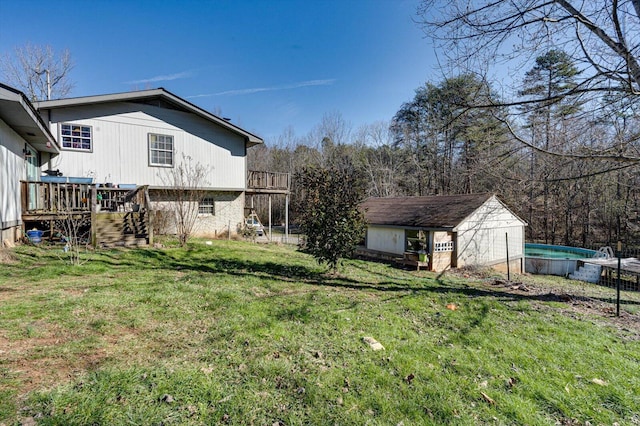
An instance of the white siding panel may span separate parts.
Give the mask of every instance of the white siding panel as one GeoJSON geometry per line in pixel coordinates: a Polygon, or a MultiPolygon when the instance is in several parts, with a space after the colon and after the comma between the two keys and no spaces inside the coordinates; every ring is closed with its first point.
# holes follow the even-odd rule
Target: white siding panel
{"type": "Polygon", "coordinates": [[[25,163],[22,152],[24,148],[25,141],[7,125],[4,121],[0,119],[0,229],[12,223],[21,223],[21,201],[20,180],[26,177],[26,172],[25,163]]]}
{"type": "Polygon", "coordinates": [[[400,255],[404,253],[405,249],[405,238],[404,229],[398,228],[388,228],[370,225],[367,229],[367,236],[366,240],[367,244],[367,249],[374,250],[386,253],[398,254],[400,255]]]}
{"type": "Polygon", "coordinates": [[[484,204],[462,223],[456,227],[457,235],[458,266],[469,265],[489,264],[506,259],[507,255],[507,234],[509,245],[509,258],[515,258],[524,257],[524,223],[493,196],[484,204]]]}
{"type": "Polygon", "coordinates": [[[148,184],[154,186],[163,186],[167,179],[167,168],[149,166],[148,134],[153,133],[174,136],[174,165],[183,161],[183,155],[191,157],[194,163],[200,163],[209,170],[207,187],[242,190],[245,186],[246,177],[245,144],[243,138],[196,115],[170,109],[138,104],[119,103],[52,110],[46,117],[52,122],[51,131],[58,136],[58,123],[72,123],[92,126],[93,136],[93,152],[65,151],[49,166],[59,170],[67,176],[94,177],[96,182],[148,184]]]}
{"type": "Polygon", "coordinates": [[[506,236],[508,233],[509,251],[510,258],[518,258],[524,256],[524,228],[521,226],[514,227],[472,229],[458,233],[457,247],[458,257],[458,266],[489,264],[506,259],[507,255],[506,250],[506,236]]]}
{"type": "Polygon", "coordinates": [[[494,197],[492,197],[460,224],[456,227],[456,231],[463,231],[479,227],[488,228],[502,227],[519,226],[525,226],[523,222],[494,197]]]}

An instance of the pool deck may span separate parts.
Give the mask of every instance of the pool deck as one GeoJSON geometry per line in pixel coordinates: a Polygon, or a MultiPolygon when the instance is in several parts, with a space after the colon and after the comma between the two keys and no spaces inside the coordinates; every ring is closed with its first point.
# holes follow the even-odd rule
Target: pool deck
{"type": "MultiPolygon", "coordinates": [[[[636,258],[625,258],[620,260],[621,270],[630,273],[640,276],[640,259],[636,258]]],[[[618,265],[618,258],[609,258],[605,259],[599,258],[591,259],[581,259],[586,263],[594,264],[602,266],[608,268],[613,269],[617,269],[618,265]]]]}

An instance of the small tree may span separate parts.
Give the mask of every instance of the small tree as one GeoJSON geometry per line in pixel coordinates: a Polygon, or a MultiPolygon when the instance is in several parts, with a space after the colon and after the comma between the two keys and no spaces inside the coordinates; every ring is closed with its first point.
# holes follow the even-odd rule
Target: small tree
{"type": "Polygon", "coordinates": [[[71,265],[77,266],[82,264],[87,261],[82,259],[82,253],[86,251],[90,241],[91,231],[91,220],[89,215],[80,213],[75,213],[68,211],[59,219],[55,221],[55,226],[59,233],[60,240],[65,243],[64,250],[65,255],[62,257],[67,259],[71,265]]]}
{"type": "Polygon", "coordinates": [[[325,263],[336,273],[340,259],[352,255],[357,245],[361,241],[364,234],[365,226],[364,217],[358,206],[366,192],[365,181],[359,171],[354,167],[350,161],[343,161],[341,167],[306,167],[296,176],[296,182],[300,187],[301,197],[298,201],[299,220],[302,232],[306,235],[306,249],[320,263],[325,263]]]}
{"type": "Polygon", "coordinates": [[[175,167],[167,171],[161,178],[164,184],[163,199],[162,201],[167,202],[167,210],[172,212],[177,237],[181,246],[184,247],[195,229],[198,213],[199,206],[205,198],[207,193],[204,187],[208,185],[207,176],[209,172],[209,168],[199,163],[193,161],[191,157],[183,154],[181,163],[175,167]]]}

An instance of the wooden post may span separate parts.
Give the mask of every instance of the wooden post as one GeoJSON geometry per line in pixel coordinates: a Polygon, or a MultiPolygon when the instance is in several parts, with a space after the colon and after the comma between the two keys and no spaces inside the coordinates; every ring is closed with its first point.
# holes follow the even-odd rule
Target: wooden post
{"type": "Polygon", "coordinates": [[[268,197],[268,214],[269,218],[268,219],[269,241],[272,241],[272,203],[271,194],[269,194],[268,197]]]}
{"type": "Polygon", "coordinates": [[[98,243],[97,238],[97,214],[96,210],[97,200],[97,188],[94,184],[91,189],[90,206],[90,212],[91,222],[90,220],[91,226],[90,225],[91,232],[91,244],[95,249],[98,243]]]}
{"type": "Polygon", "coordinates": [[[150,198],[148,190],[148,186],[144,186],[141,193],[140,190],[136,195],[136,201],[143,205],[147,215],[148,215],[147,228],[148,244],[153,246],[154,240],[154,234],[155,212],[152,208],[152,204],[150,198]]]}
{"type": "Polygon", "coordinates": [[[289,227],[289,194],[287,193],[285,197],[285,243],[288,243],[289,227]]]}

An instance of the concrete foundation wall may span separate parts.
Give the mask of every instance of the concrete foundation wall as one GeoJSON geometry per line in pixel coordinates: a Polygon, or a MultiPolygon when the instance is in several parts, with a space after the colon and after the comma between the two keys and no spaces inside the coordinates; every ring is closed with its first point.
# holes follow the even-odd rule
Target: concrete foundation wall
{"type": "MultiPolygon", "coordinates": [[[[237,234],[244,220],[244,192],[226,192],[220,191],[207,193],[207,198],[214,198],[214,210],[213,214],[197,214],[192,236],[211,237],[213,238],[222,234],[230,231],[232,235],[237,234]]],[[[155,210],[155,223],[154,228],[161,234],[176,234],[175,223],[172,219],[175,213],[175,207],[173,202],[161,194],[152,194],[151,196],[153,209],[155,210]]],[[[194,205],[193,211],[197,213],[197,206],[194,205]]]]}

